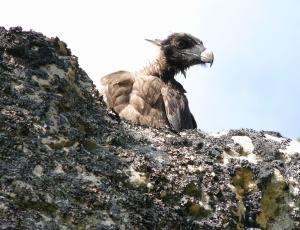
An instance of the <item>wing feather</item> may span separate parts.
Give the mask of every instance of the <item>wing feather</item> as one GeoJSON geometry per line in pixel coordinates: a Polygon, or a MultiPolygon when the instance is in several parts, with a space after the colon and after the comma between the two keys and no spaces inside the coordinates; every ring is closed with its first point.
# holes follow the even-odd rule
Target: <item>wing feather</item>
{"type": "Polygon", "coordinates": [[[183,129],[192,129],[197,128],[197,125],[195,120],[189,109],[188,102],[188,101],[183,91],[175,88],[169,85],[163,89],[162,90],[163,99],[166,113],[168,120],[170,125],[174,130],[179,131],[183,129]]]}
{"type": "Polygon", "coordinates": [[[106,103],[108,107],[118,113],[119,113],[128,105],[132,88],[134,81],[134,79],[131,73],[126,71],[119,71],[105,76],[101,79],[102,91],[103,96],[106,103]]]}

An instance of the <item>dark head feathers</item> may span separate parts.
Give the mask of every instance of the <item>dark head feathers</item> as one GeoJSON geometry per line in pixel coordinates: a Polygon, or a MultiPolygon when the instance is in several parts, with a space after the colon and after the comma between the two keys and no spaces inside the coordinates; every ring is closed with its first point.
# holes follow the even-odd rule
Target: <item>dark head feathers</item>
{"type": "Polygon", "coordinates": [[[185,33],[174,33],[170,35],[164,40],[156,39],[152,40],[146,39],[148,41],[156,45],[158,45],[163,53],[168,65],[172,69],[176,72],[181,72],[185,75],[185,70],[194,65],[198,64],[202,64],[209,63],[212,65],[214,58],[213,53],[204,47],[203,42],[199,39],[189,34],[185,33]]]}

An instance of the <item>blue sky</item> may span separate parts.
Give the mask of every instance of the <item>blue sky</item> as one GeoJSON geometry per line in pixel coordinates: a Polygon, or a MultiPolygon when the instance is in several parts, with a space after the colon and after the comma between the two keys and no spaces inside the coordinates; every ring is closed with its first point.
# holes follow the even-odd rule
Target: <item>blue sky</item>
{"type": "Polygon", "coordinates": [[[300,136],[300,73],[299,69],[300,59],[300,13],[300,1],[227,1],[222,6],[217,4],[213,5],[216,9],[215,14],[211,11],[214,20],[209,22],[209,42],[215,54],[215,64],[201,80],[201,86],[193,84],[193,79],[189,78],[187,84],[189,95],[191,99],[191,107],[200,126],[207,130],[214,130],[247,127],[259,130],[272,130],[281,132],[284,136],[293,137],[300,136]],[[195,92],[198,96],[198,100],[194,100],[195,92]]]}
{"type": "Polygon", "coordinates": [[[157,48],[143,40],[147,38],[164,38],[172,32],[188,32],[202,39],[205,45],[215,53],[215,61],[212,68],[192,67],[187,73],[187,80],[180,76],[176,77],[183,84],[187,91],[191,109],[198,123],[199,128],[206,131],[218,131],[236,128],[252,128],[258,130],[268,130],[279,131],[282,135],[294,138],[300,135],[300,28],[300,1],[294,0],[281,1],[277,0],[191,0],[187,1],[173,0],[145,0],[69,1],[55,0],[43,3],[38,0],[12,0],[1,3],[2,11],[0,15],[1,25],[7,27],[19,25],[27,30],[32,29],[43,33],[48,36],[58,36],[68,44],[74,54],[79,57],[80,64],[98,86],[99,79],[105,74],[119,70],[137,70],[149,62],[157,53],[157,48]]]}

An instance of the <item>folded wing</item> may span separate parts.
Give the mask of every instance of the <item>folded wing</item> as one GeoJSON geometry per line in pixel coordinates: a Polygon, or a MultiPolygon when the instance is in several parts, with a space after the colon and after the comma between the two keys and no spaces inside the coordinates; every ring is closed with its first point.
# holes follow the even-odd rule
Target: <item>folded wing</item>
{"type": "Polygon", "coordinates": [[[197,125],[195,120],[189,109],[188,102],[183,90],[168,85],[168,86],[162,89],[162,92],[166,115],[170,125],[174,130],[179,131],[183,129],[192,129],[197,128],[197,125]]]}
{"type": "Polygon", "coordinates": [[[113,110],[117,113],[119,114],[129,103],[130,98],[130,94],[131,94],[134,81],[134,79],[131,73],[126,71],[120,71],[107,75],[101,79],[102,91],[103,96],[106,103],[109,108],[113,110]]]}

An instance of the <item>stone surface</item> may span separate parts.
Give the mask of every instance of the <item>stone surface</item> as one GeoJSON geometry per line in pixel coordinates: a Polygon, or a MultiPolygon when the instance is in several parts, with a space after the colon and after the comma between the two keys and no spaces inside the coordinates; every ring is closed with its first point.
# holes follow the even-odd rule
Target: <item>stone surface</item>
{"type": "Polygon", "coordinates": [[[168,128],[156,129],[134,125],[122,121],[111,112],[106,110],[102,100],[89,77],[79,66],[76,57],[72,55],[66,44],[57,38],[47,38],[41,34],[32,31],[24,32],[19,27],[8,30],[1,27],[0,34],[0,229],[300,229],[300,163],[300,150],[299,143],[283,137],[277,132],[254,131],[249,129],[233,130],[212,135],[199,130],[188,130],[177,134],[168,128]]]}

